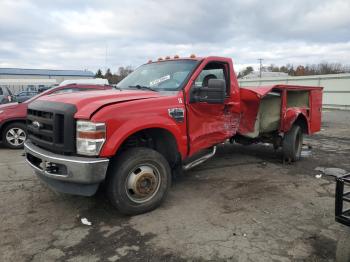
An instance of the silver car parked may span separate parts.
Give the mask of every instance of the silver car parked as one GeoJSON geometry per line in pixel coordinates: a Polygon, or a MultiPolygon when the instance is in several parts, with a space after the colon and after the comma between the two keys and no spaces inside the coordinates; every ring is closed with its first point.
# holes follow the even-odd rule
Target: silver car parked
{"type": "Polygon", "coordinates": [[[3,104],[13,102],[13,95],[10,90],[6,87],[1,87],[0,85],[0,104],[3,104]]]}

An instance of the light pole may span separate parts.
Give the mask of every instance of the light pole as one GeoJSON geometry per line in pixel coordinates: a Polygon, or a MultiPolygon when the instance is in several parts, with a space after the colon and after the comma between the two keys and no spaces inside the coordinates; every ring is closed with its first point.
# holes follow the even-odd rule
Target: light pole
{"type": "Polygon", "coordinates": [[[265,59],[259,58],[258,60],[260,64],[259,72],[259,76],[261,79],[262,75],[262,61],[265,59]]]}

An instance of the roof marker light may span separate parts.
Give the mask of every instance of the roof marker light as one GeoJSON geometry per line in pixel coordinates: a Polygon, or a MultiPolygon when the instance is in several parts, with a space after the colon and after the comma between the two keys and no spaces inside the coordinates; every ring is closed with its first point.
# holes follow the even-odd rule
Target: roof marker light
{"type": "Polygon", "coordinates": [[[196,55],[195,54],[191,54],[190,57],[191,58],[196,58],[196,55]]]}
{"type": "Polygon", "coordinates": [[[175,55],[174,58],[175,59],[179,59],[179,55],[175,55]]]}
{"type": "Polygon", "coordinates": [[[160,57],[159,56],[158,61],[162,61],[163,59],[164,58],[160,57]]]}
{"type": "Polygon", "coordinates": [[[148,60],[148,63],[152,63],[152,60],[148,60]]]}
{"type": "Polygon", "coordinates": [[[170,59],[170,56],[166,56],[165,59],[168,60],[170,59]]]}

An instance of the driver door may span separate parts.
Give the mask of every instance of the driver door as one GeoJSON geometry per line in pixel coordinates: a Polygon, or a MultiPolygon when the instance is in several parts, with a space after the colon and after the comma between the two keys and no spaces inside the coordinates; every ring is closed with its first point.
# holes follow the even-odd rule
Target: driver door
{"type": "Polygon", "coordinates": [[[233,130],[231,127],[231,123],[233,118],[231,110],[229,110],[230,92],[229,65],[223,62],[208,62],[202,70],[194,82],[191,88],[208,87],[208,81],[211,79],[222,79],[226,81],[226,98],[224,103],[220,104],[210,104],[206,102],[190,102],[187,106],[187,110],[189,142],[190,149],[189,154],[190,156],[204,149],[206,149],[224,141],[232,136],[233,130]]]}

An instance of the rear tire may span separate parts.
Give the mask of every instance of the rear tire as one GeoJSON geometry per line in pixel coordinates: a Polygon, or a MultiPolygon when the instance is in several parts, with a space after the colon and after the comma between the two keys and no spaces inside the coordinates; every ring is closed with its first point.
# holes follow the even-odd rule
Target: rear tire
{"type": "Polygon", "coordinates": [[[336,261],[339,262],[350,262],[350,230],[346,230],[346,231],[342,233],[339,240],[338,241],[336,255],[336,261]]]}
{"type": "Polygon", "coordinates": [[[122,213],[128,215],[136,215],[151,211],[159,206],[166,197],[171,184],[171,169],[166,159],[159,153],[153,149],[145,148],[130,148],[112,161],[108,172],[106,184],[108,197],[111,203],[122,213]]]}
{"type": "Polygon", "coordinates": [[[4,146],[5,146],[12,149],[19,149],[23,148],[24,143],[27,137],[26,127],[24,123],[16,122],[15,123],[9,124],[4,130],[2,135],[2,139],[4,146]]]}
{"type": "Polygon", "coordinates": [[[283,158],[293,162],[300,160],[302,147],[303,139],[303,135],[301,127],[298,125],[293,125],[291,129],[285,134],[282,142],[283,158]]]}

